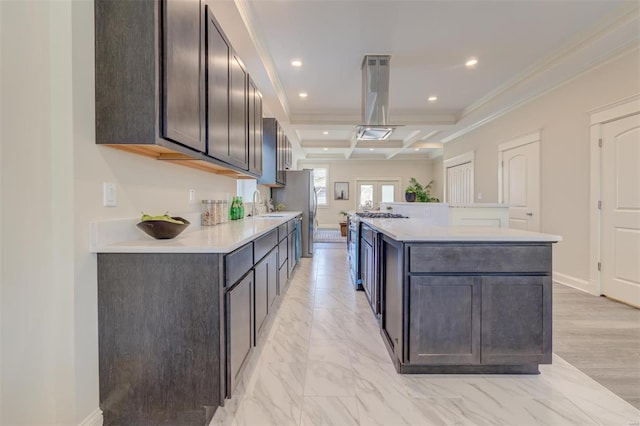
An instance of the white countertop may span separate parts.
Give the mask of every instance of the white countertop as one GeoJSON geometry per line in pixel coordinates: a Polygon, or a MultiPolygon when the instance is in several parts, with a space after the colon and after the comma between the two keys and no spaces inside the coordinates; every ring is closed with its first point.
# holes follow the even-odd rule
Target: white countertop
{"type": "Polygon", "coordinates": [[[270,213],[255,217],[250,217],[213,226],[200,226],[199,215],[184,217],[192,223],[184,232],[173,239],[157,240],[147,235],[136,227],[140,219],[127,219],[95,222],[91,224],[91,232],[90,251],[96,253],[228,253],[287,222],[301,213],[296,211],[270,213]]]}
{"type": "Polygon", "coordinates": [[[489,203],[472,203],[468,204],[449,204],[450,209],[451,208],[509,208],[509,204],[489,203]]]}
{"type": "Polygon", "coordinates": [[[438,241],[443,242],[454,241],[461,242],[465,241],[474,242],[557,242],[562,240],[561,236],[539,233],[507,228],[481,227],[460,226],[456,227],[431,226],[427,220],[407,218],[403,219],[371,219],[361,218],[360,220],[397,241],[410,242],[429,242],[438,241]]]}

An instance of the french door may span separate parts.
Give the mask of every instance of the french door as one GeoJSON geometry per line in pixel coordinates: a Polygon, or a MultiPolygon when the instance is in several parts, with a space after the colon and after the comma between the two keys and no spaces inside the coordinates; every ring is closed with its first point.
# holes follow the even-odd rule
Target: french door
{"type": "Polygon", "coordinates": [[[356,180],[357,198],[357,209],[379,209],[381,202],[392,202],[399,201],[399,180],[356,180]]]}

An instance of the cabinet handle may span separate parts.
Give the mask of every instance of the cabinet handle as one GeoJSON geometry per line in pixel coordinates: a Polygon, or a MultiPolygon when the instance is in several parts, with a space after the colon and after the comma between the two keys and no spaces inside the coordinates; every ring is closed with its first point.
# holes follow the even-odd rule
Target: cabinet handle
{"type": "Polygon", "coordinates": [[[533,216],[533,213],[531,212],[527,212],[526,215],[529,216],[533,216]]]}

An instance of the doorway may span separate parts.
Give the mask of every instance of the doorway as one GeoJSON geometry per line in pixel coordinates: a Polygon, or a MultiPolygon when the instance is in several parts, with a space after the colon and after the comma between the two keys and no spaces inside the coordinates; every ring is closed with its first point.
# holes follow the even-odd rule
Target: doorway
{"type": "Polygon", "coordinates": [[[540,226],[540,131],[532,133],[499,145],[499,173],[498,177],[499,191],[499,202],[509,204],[509,227],[517,229],[539,232],[540,226]]]}
{"type": "Polygon", "coordinates": [[[443,162],[445,170],[444,183],[445,181],[445,202],[451,204],[470,204],[474,202],[474,161],[475,153],[472,151],[446,160],[443,162]]]}
{"type": "Polygon", "coordinates": [[[356,179],[357,199],[357,209],[376,210],[380,208],[380,202],[396,202],[399,198],[399,193],[400,179],[386,179],[382,180],[372,179],[356,179]]]}
{"type": "Polygon", "coordinates": [[[600,228],[601,256],[601,293],[607,296],[640,308],[640,232],[640,113],[605,123],[601,127],[601,224],[600,228]]]}

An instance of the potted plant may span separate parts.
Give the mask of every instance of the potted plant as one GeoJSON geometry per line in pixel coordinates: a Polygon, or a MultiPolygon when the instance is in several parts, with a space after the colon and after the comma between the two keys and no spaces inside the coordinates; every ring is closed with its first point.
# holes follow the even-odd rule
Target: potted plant
{"type": "Polygon", "coordinates": [[[343,210],[338,213],[342,215],[342,218],[340,222],[339,222],[341,234],[341,236],[346,237],[347,235],[347,219],[348,213],[343,210]]]}
{"type": "Polygon", "coordinates": [[[426,186],[421,184],[413,177],[411,177],[409,184],[405,191],[405,198],[407,202],[411,202],[415,201],[422,202],[439,202],[439,199],[431,195],[432,186],[434,182],[432,179],[426,186]]]}
{"type": "Polygon", "coordinates": [[[415,189],[411,186],[409,186],[405,191],[405,200],[408,202],[415,202],[417,197],[415,189]]]}

